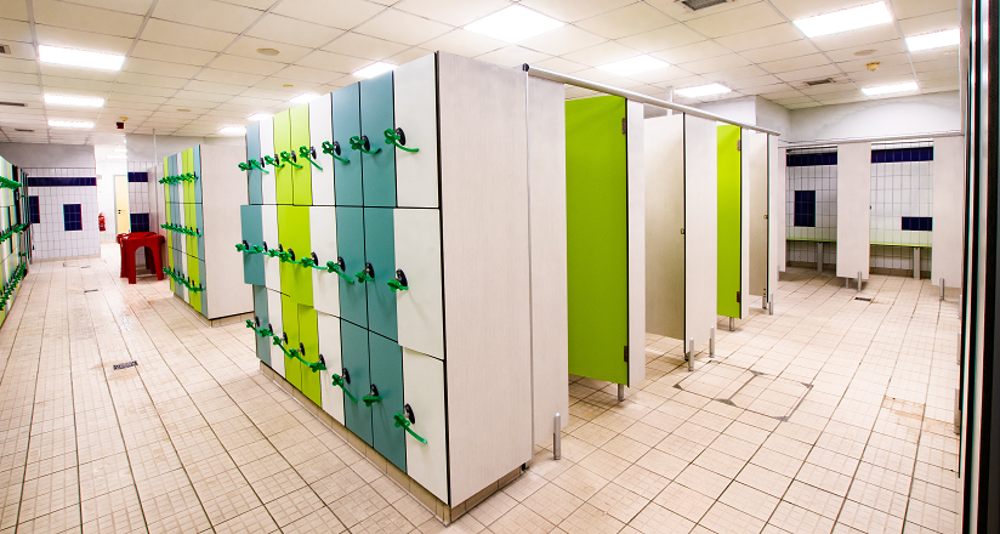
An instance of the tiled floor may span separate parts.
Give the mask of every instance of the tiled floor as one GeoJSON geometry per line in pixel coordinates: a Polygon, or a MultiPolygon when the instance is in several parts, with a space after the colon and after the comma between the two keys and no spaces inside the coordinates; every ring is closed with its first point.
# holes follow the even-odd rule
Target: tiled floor
{"type": "Polygon", "coordinates": [[[117,279],[117,249],[104,246],[104,259],[35,264],[0,335],[0,533],[123,532],[373,533],[380,532],[755,533],[955,532],[960,500],[956,472],[958,442],[951,426],[958,324],[955,298],[941,304],[935,287],[905,278],[873,277],[864,294],[875,300],[863,303],[828,275],[793,269],[779,287],[776,316],[755,312],[733,334],[720,330],[716,362],[699,357],[696,373],[687,373],[677,341],[649,338],[648,378],[619,405],[611,387],[584,379],[571,383],[571,424],[563,440],[563,460],[551,461],[551,451],[540,449],[530,471],[447,528],[262,374],[249,346],[253,338],[242,326],[206,329],[170,296],[167,284],[146,279],[131,287],[117,279]],[[113,371],[112,365],[135,359],[139,367],[113,371]]]}

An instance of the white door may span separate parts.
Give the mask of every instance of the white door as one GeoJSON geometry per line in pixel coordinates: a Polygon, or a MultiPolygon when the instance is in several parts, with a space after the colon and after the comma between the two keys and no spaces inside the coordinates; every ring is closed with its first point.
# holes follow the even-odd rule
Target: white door
{"type": "Polygon", "coordinates": [[[432,54],[397,67],[393,73],[395,126],[402,131],[406,148],[416,148],[419,152],[412,152],[384,145],[383,133],[379,132],[378,145],[396,152],[397,198],[399,207],[438,207],[437,108],[435,56],[432,54]]]}
{"type": "MultiPolygon", "coordinates": [[[[268,249],[276,249],[279,244],[277,221],[277,205],[261,205],[263,236],[263,242],[267,245],[268,249]]],[[[273,291],[280,292],[281,288],[280,279],[280,261],[278,257],[271,257],[264,254],[265,274],[265,284],[267,288],[273,291]]]]}
{"type": "MultiPolygon", "coordinates": [[[[265,156],[274,156],[274,137],[273,119],[269,117],[260,122],[260,153],[262,158],[265,156]]],[[[275,171],[274,167],[267,165],[263,166],[270,174],[262,174],[262,200],[264,205],[276,205],[275,171]]]]}
{"type": "MultiPolygon", "coordinates": [[[[268,318],[272,332],[279,336],[283,334],[282,311],[282,297],[280,293],[269,289],[267,292],[268,312],[268,318]]],[[[271,368],[281,376],[285,377],[285,367],[284,363],[286,357],[283,351],[269,340],[271,355],[271,368]]]]}
{"type": "Polygon", "coordinates": [[[322,409],[339,422],[346,425],[344,413],[344,396],[341,388],[332,384],[332,374],[340,375],[342,371],[340,324],[339,318],[318,311],[317,315],[319,339],[319,352],[323,357],[328,370],[320,371],[322,409]]]}
{"type": "Polygon", "coordinates": [[[404,402],[412,409],[413,421],[408,428],[428,442],[424,444],[408,433],[405,436],[407,474],[422,486],[444,502],[448,502],[448,466],[446,438],[445,388],[443,362],[403,347],[404,402]]]}
{"type": "Polygon", "coordinates": [[[309,103],[309,118],[310,140],[311,145],[317,152],[315,160],[322,169],[313,166],[311,172],[313,205],[327,205],[331,206],[335,204],[334,179],[334,161],[332,157],[323,153],[322,146],[323,141],[332,142],[333,138],[332,129],[332,95],[326,95],[309,103]]]}
{"type": "MultiPolygon", "coordinates": [[[[337,262],[337,239],[336,208],[332,206],[310,207],[310,236],[312,248],[317,257],[319,265],[324,265],[329,261],[337,262]]],[[[313,285],[313,306],[317,311],[339,317],[340,313],[339,302],[339,275],[323,270],[312,269],[313,285]]]]}
{"type": "Polygon", "coordinates": [[[444,359],[441,255],[439,209],[395,209],[394,214],[394,235],[396,268],[403,272],[409,289],[396,291],[396,300],[398,327],[398,341],[401,346],[439,358],[444,359]]]}

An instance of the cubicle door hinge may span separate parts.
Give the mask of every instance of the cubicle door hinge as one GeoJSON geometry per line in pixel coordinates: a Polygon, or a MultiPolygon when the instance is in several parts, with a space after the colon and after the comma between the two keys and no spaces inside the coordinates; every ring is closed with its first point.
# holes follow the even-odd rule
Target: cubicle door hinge
{"type": "Polygon", "coordinates": [[[741,151],[742,149],[742,145],[741,140],[737,140],[737,151],[741,151]]]}
{"type": "Polygon", "coordinates": [[[736,301],[737,303],[741,303],[741,295],[740,291],[736,291],[736,301]]]}
{"type": "Polygon", "coordinates": [[[627,135],[627,118],[622,118],[621,122],[622,124],[622,135],[627,135]]]}
{"type": "Polygon", "coordinates": [[[628,345],[624,345],[624,362],[627,363],[629,362],[629,349],[628,345]]]}

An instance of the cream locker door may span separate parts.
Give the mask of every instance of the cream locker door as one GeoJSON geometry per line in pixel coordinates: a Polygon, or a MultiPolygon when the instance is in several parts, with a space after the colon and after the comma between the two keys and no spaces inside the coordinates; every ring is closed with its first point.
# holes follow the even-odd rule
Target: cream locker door
{"type": "MultiPolygon", "coordinates": [[[[282,311],[282,295],[278,292],[267,289],[268,317],[272,332],[276,335],[281,336],[283,332],[282,311]]],[[[285,355],[280,348],[276,346],[269,340],[271,355],[271,368],[276,372],[283,377],[285,376],[285,355]]]]}
{"type": "MultiPolygon", "coordinates": [[[[260,121],[260,153],[262,158],[265,156],[274,156],[274,130],[272,117],[260,121]]],[[[264,205],[273,205],[277,204],[276,195],[275,167],[264,164],[264,168],[271,174],[266,174],[262,173],[262,197],[264,205]]]]}
{"type": "MultiPolygon", "coordinates": [[[[263,233],[263,240],[269,249],[276,249],[279,244],[277,221],[277,206],[273,204],[269,205],[266,204],[261,206],[263,233]]],[[[273,291],[280,292],[281,288],[280,279],[280,258],[264,255],[265,273],[265,284],[267,288],[273,291]]]]}
{"type": "Polygon", "coordinates": [[[340,323],[340,318],[320,312],[317,315],[319,339],[319,352],[323,357],[328,370],[320,371],[321,395],[322,409],[346,427],[344,411],[344,395],[341,388],[332,384],[332,374],[341,375],[342,369],[340,323]]]}
{"type": "Polygon", "coordinates": [[[395,209],[393,219],[397,279],[405,277],[408,289],[396,291],[396,305],[398,328],[398,342],[402,346],[440,359],[444,357],[442,288],[440,213],[437,209],[395,209]]]}
{"type": "MultiPolygon", "coordinates": [[[[395,68],[394,74],[394,100],[395,126],[405,139],[404,147],[419,149],[416,153],[386,145],[383,149],[396,150],[397,196],[398,207],[438,207],[437,105],[435,55],[431,54],[395,68]]],[[[379,131],[379,146],[384,144],[384,135],[379,131]]]]}
{"type": "Polygon", "coordinates": [[[311,170],[312,192],[312,205],[324,205],[331,206],[335,204],[334,181],[334,161],[332,157],[323,153],[322,145],[324,141],[332,143],[333,139],[332,128],[332,94],[327,94],[309,103],[309,118],[310,140],[311,145],[316,151],[316,159],[322,170],[313,166],[311,170]]]}
{"type": "Polygon", "coordinates": [[[405,437],[407,474],[422,486],[444,502],[448,503],[448,462],[446,436],[445,388],[443,362],[403,347],[403,360],[404,402],[412,410],[413,418],[410,429],[428,442],[423,444],[408,433],[405,437]]]}
{"type": "MultiPolygon", "coordinates": [[[[324,265],[329,261],[338,262],[336,208],[330,206],[310,207],[310,228],[312,252],[316,254],[319,265],[324,265]]],[[[340,313],[339,293],[340,281],[340,275],[322,270],[311,269],[313,280],[313,306],[317,311],[339,317],[340,313]]]]}

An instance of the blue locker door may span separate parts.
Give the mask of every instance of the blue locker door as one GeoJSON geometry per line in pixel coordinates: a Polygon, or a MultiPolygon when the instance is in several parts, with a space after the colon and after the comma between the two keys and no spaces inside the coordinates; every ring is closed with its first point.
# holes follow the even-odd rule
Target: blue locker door
{"type": "MultiPolygon", "coordinates": [[[[255,167],[248,171],[248,195],[249,203],[253,205],[263,204],[262,187],[262,172],[255,167]]],[[[260,123],[255,123],[248,126],[246,135],[247,145],[247,159],[260,160],[261,156],[260,151],[260,123]]]]}
{"type": "Polygon", "coordinates": [[[393,73],[389,72],[377,77],[361,81],[361,111],[362,135],[366,137],[370,146],[369,153],[360,154],[363,168],[363,194],[365,206],[396,207],[395,149],[385,144],[385,131],[394,129],[393,94],[393,73]]]}
{"type": "Polygon", "coordinates": [[[367,283],[359,281],[354,274],[364,272],[366,268],[365,261],[365,239],[364,210],[359,207],[337,207],[336,214],[338,257],[344,259],[344,272],[355,280],[353,284],[341,279],[339,283],[340,313],[342,318],[364,328],[368,328],[367,291],[367,283]]]}
{"type": "Polygon", "coordinates": [[[396,278],[396,270],[394,244],[393,208],[364,208],[364,236],[366,259],[374,272],[374,281],[367,281],[368,329],[392,340],[398,340],[396,294],[388,283],[396,278]]]}
{"type": "MultiPolygon", "coordinates": [[[[260,205],[244,205],[240,207],[241,218],[242,240],[251,247],[260,246],[263,242],[262,210],[260,205]]],[[[264,263],[264,256],[261,254],[243,251],[243,263],[244,283],[265,286],[264,263]]],[[[200,257],[204,258],[203,249],[204,238],[199,238],[199,246],[203,248],[200,257]]]]}
{"type": "Polygon", "coordinates": [[[381,400],[372,404],[371,408],[374,448],[396,466],[406,472],[406,463],[405,430],[395,427],[394,414],[404,414],[402,350],[397,343],[369,331],[369,345],[371,381],[381,400]]]}
{"type": "Polygon", "coordinates": [[[352,150],[350,139],[361,135],[360,100],[359,84],[355,83],[333,92],[333,139],[340,152],[339,156],[348,162],[334,161],[335,196],[337,205],[358,206],[363,205],[362,190],[362,164],[360,155],[356,150],[352,150]]]}
{"type": "MultiPolygon", "coordinates": [[[[254,285],[252,289],[254,300],[254,308],[255,326],[259,328],[266,329],[269,323],[268,304],[267,289],[262,285],[254,285]]],[[[257,357],[264,363],[269,366],[271,365],[271,339],[252,333],[256,340],[256,349],[257,357]]]]}
{"type": "MultiPolygon", "coordinates": [[[[172,251],[174,259],[174,265],[173,269],[183,276],[187,276],[187,256],[179,250],[176,249],[172,251]]],[[[185,296],[185,291],[186,289],[182,284],[176,283],[174,289],[175,295],[183,299],[185,296]]]]}
{"type": "Polygon", "coordinates": [[[370,393],[369,350],[368,332],[362,328],[345,321],[341,321],[342,359],[342,366],[341,375],[346,382],[345,386],[358,402],[353,401],[346,394],[344,399],[346,427],[370,445],[373,445],[372,414],[371,409],[364,404],[362,398],[370,393]]]}
{"type": "Polygon", "coordinates": [[[192,173],[198,177],[193,183],[194,196],[193,203],[202,204],[202,182],[203,180],[201,162],[201,145],[198,145],[192,148],[192,173]]]}

